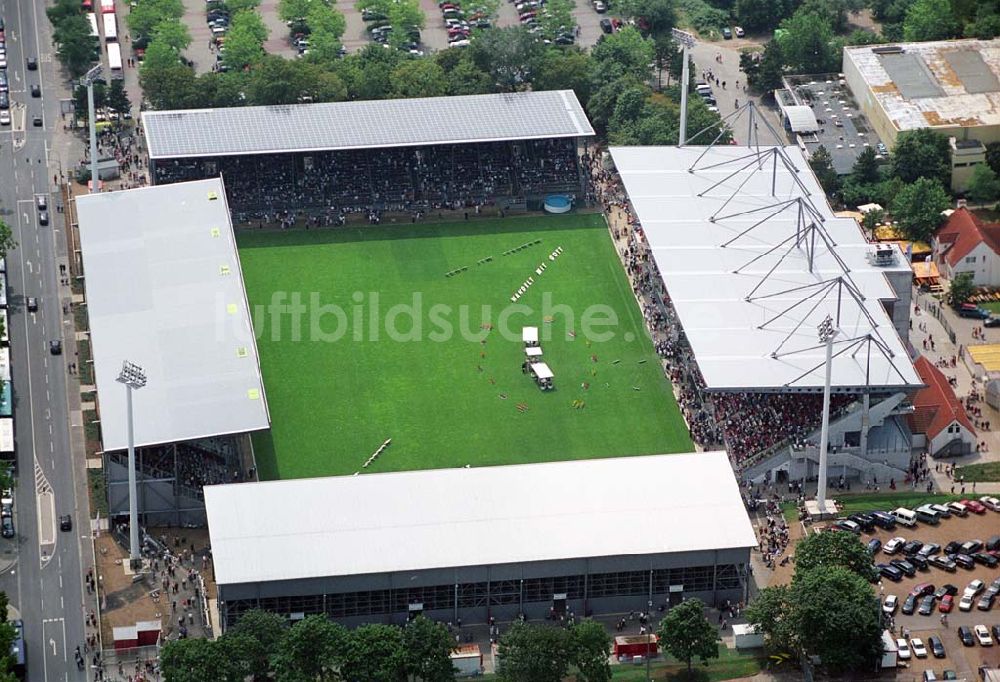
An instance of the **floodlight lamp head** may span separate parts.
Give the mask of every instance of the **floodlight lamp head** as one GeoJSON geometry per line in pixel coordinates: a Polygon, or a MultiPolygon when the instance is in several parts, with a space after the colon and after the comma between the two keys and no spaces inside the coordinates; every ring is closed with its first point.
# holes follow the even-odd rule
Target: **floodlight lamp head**
{"type": "Polygon", "coordinates": [[[818,332],[819,340],[824,343],[829,341],[835,337],[839,331],[836,327],[831,316],[827,315],[825,319],[818,325],[818,332]]]}
{"type": "Polygon", "coordinates": [[[98,64],[86,72],[81,78],[82,84],[86,86],[92,84],[102,77],[102,66],[98,64]]]}
{"type": "Polygon", "coordinates": [[[123,364],[122,368],[116,380],[132,389],[138,389],[144,387],[147,381],[145,371],[138,365],[126,360],[123,364]]]}

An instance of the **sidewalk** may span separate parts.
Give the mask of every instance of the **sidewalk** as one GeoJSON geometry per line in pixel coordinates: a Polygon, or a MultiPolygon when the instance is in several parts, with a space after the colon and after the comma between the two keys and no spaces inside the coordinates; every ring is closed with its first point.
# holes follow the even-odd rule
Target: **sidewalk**
{"type": "MultiPolygon", "coordinates": [[[[942,359],[949,360],[953,357],[959,358],[961,347],[985,342],[971,338],[972,322],[959,319],[949,321],[956,335],[956,344],[951,341],[944,327],[928,310],[933,306],[940,306],[940,302],[930,295],[915,292],[909,339],[915,349],[934,363],[942,359]],[[934,339],[935,350],[924,350],[924,340],[934,339]]],[[[944,472],[945,464],[965,465],[1000,461],[1000,432],[992,431],[977,431],[978,439],[987,443],[987,450],[959,457],[945,457],[933,460],[933,464],[942,464],[941,471],[935,471],[935,466],[929,466],[936,488],[943,492],[950,492],[954,483],[944,472]]],[[[986,388],[974,378],[964,363],[959,359],[954,367],[941,367],[945,376],[956,380],[956,396],[964,402],[974,388],[982,397],[986,388]]],[[[977,405],[982,411],[982,418],[1000,427],[1000,413],[981,400],[977,405]]],[[[1000,494],[1000,482],[984,482],[976,484],[975,495],[1000,494]]],[[[987,329],[987,342],[1000,342],[1000,329],[987,329]]],[[[956,484],[954,494],[961,494],[961,484],[956,484]]],[[[971,484],[966,486],[966,494],[973,496],[971,484]]]]}

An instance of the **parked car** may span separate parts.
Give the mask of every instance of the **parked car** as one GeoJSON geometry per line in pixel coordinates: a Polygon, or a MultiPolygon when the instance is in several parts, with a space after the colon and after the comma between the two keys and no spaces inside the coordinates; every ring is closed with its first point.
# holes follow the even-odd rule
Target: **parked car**
{"type": "Polygon", "coordinates": [[[995,511],[1000,511],[1000,499],[992,496],[982,496],[979,501],[985,506],[989,509],[995,511]]]}
{"type": "Polygon", "coordinates": [[[928,562],[932,565],[948,572],[955,572],[957,569],[957,564],[947,556],[943,555],[935,555],[928,558],[928,562]]]}
{"type": "MultiPolygon", "coordinates": [[[[958,307],[957,311],[960,317],[975,319],[986,319],[990,317],[990,312],[974,304],[968,303],[963,303],[958,307]]],[[[964,499],[962,502],[965,503],[964,499]]]]}
{"type": "Polygon", "coordinates": [[[946,653],[943,643],[939,637],[935,636],[931,636],[928,640],[928,643],[935,658],[946,658],[946,653]]]}
{"type": "Polygon", "coordinates": [[[960,626],[957,630],[957,634],[963,645],[969,647],[974,646],[975,640],[971,629],[967,626],[960,626]]]}
{"type": "Polygon", "coordinates": [[[927,559],[924,555],[916,554],[907,558],[907,560],[917,568],[921,570],[927,570],[929,566],[927,559]]]}
{"type": "Polygon", "coordinates": [[[907,541],[901,537],[894,537],[885,543],[883,547],[883,552],[888,555],[892,555],[898,552],[907,541]]]}
{"type": "Polygon", "coordinates": [[[962,504],[971,512],[977,514],[984,514],[987,510],[984,505],[977,501],[965,500],[964,499],[959,502],[962,504]]]}
{"type": "Polygon", "coordinates": [[[985,552],[978,552],[972,555],[974,561],[990,568],[995,568],[1000,564],[1000,560],[992,554],[985,552]]]}
{"type": "Polygon", "coordinates": [[[993,646],[993,639],[988,628],[984,625],[980,624],[975,626],[974,631],[975,636],[979,644],[984,647],[993,646]]]}
{"type": "Polygon", "coordinates": [[[936,603],[933,595],[923,596],[918,612],[920,615],[927,616],[931,615],[935,609],[936,603]]]}
{"type": "Polygon", "coordinates": [[[897,656],[899,660],[910,660],[912,654],[907,640],[903,638],[896,639],[896,643],[898,652],[897,656]]]}
{"type": "Polygon", "coordinates": [[[923,546],[921,542],[916,540],[912,540],[906,543],[905,543],[902,549],[903,553],[909,556],[918,553],[923,546]]]}
{"type": "Polygon", "coordinates": [[[918,658],[927,658],[927,650],[922,639],[918,638],[911,638],[910,645],[914,656],[918,658]]]}
{"type": "Polygon", "coordinates": [[[958,502],[949,502],[947,505],[952,512],[954,514],[960,517],[965,517],[968,513],[968,509],[965,505],[958,502]]]}
{"type": "Polygon", "coordinates": [[[743,28],[738,26],[735,26],[733,30],[735,35],[737,38],[741,38],[745,37],[745,32],[743,28]]]}
{"type": "Polygon", "coordinates": [[[941,613],[949,613],[953,610],[954,606],[954,596],[950,594],[945,594],[941,599],[938,608],[941,613]]]}
{"type": "Polygon", "coordinates": [[[980,597],[976,605],[976,609],[983,611],[989,611],[993,606],[995,599],[995,595],[989,594],[985,594],[980,597]]]}
{"type": "Polygon", "coordinates": [[[600,0],[595,0],[593,3],[593,7],[596,12],[602,14],[607,11],[607,7],[605,3],[600,0]]]}
{"type": "Polygon", "coordinates": [[[901,610],[902,614],[907,615],[912,615],[916,609],[917,601],[917,597],[911,594],[907,596],[902,605],[901,610]]]}
{"type": "Polygon", "coordinates": [[[868,550],[873,556],[879,552],[882,546],[882,542],[877,538],[872,538],[867,544],[868,550]]]}
{"type": "Polygon", "coordinates": [[[974,601],[973,595],[964,594],[959,601],[959,610],[964,612],[971,611],[974,601]]]}
{"type": "Polygon", "coordinates": [[[940,600],[945,596],[952,596],[958,594],[958,589],[955,585],[946,583],[936,590],[935,597],[940,600]]]}
{"type": "Polygon", "coordinates": [[[893,615],[899,606],[898,597],[890,594],[886,596],[884,600],[883,599],[882,609],[885,614],[893,615]]]}
{"type": "Polygon", "coordinates": [[[967,594],[971,596],[975,596],[981,592],[985,589],[985,582],[979,579],[973,579],[967,586],[964,591],[964,594],[967,594]]]}
{"type": "Polygon", "coordinates": [[[965,542],[961,546],[960,552],[971,556],[971,555],[981,550],[983,546],[982,540],[970,540],[965,542]]]}
{"type": "Polygon", "coordinates": [[[936,554],[941,550],[941,546],[937,544],[932,542],[933,543],[926,543],[921,549],[918,554],[919,554],[925,557],[929,557],[932,555],[936,554]]]}
{"type": "Polygon", "coordinates": [[[890,562],[890,565],[896,568],[908,577],[913,577],[916,573],[916,566],[905,560],[898,559],[890,562]]]}
{"type": "Polygon", "coordinates": [[[732,39],[733,35],[731,29],[725,26],[722,30],[722,35],[725,40],[729,40],[732,39]]]}
{"type": "Polygon", "coordinates": [[[913,587],[910,594],[920,597],[929,596],[927,595],[933,596],[935,592],[935,585],[925,582],[924,583],[920,583],[913,587]]]}
{"type": "Polygon", "coordinates": [[[841,519],[836,522],[835,526],[843,530],[859,535],[862,531],[861,526],[854,521],[847,519],[841,519]]]}
{"type": "Polygon", "coordinates": [[[959,554],[950,555],[949,558],[957,564],[957,565],[970,570],[975,567],[975,561],[968,555],[959,553],[959,554]]]}

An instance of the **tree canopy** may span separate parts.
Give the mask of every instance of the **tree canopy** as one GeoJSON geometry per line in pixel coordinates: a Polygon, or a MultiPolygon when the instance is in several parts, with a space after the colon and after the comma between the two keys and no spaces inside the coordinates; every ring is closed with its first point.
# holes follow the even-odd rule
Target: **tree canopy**
{"type": "Polygon", "coordinates": [[[841,532],[811,533],[796,546],[795,554],[796,570],[806,571],[814,568],[840,566],[847,569],[870,581],[877,577],[873,568],[872,555],[859,537],[851,533],[841,532]]]}
{"type": "Polygon", "coordinates": [[[944,220],[942,212],[950,206],[950,200],[943,186],[937,180],[922,177],[910,184],[903,186],[892,203],[891,212],[908,240],[927,242],[944,220]]]}
{"type": "Polygon", "coordinates": [[[975,203],[981,204],[996,201],[1000,196],[1000,179],[998,179],[997,173],[987,164],[978,164],[973,169],[972,176],[969,183],[968,192],[969,198],[975,203]]]}
{"type": "Polygon", "coordinates": [[[704,614],[705,605],[701,600],[692,598],[684,601],[668,610],[660,625],[658,632],[660,642],[664,649],[677,659],[686,663],[689,673],[692,669],[692,661],[697,658],[704,662],[719,656],[718,646],[719,638],[717,630],[708,620],[704,614]]]}
{"type": "Polygon", "coordinates": [[[891,157],[891,173],[907,184],[921,178],[937,179],[945,187],[950,181],[951,170],[950,161],[950,150],[948,140],[942,135],[928,128],[920,128],[915,130],[903,131],[898,136],[891,157]]]}
{"type": "Polygon", "coordinates": [[[906,12],[903,24],[903,37],[905,41],[918,42],[942,40],[958,36],[958,25],[954,18],[951,2],[947,0],[915,0],[906,12]]]}

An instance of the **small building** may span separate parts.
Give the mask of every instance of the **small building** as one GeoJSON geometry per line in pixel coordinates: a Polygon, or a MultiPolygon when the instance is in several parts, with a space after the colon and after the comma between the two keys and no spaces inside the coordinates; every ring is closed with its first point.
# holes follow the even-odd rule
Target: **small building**
{"type": "Polygon", "coordinates": [[[951,213],[944,225],[936,232],[932,239],[933,258],[938,264],[941,271],[949,280],[961,273],[968,272],[972,274],[974,284],[978,286],[1000,286],[1000,224],[987,224],[982,222],[977,215],[965,207],[960,207],[951,213]]]}
{"type": "Polygon", "coordinates": [[[980,141],[973,139],[958,139],[952,136],[949,140],[951,155],[951,190],[956,193],[963,193],[969,189],[973,174],[976,166],[986,164],[986,148],[980,141]]]}
{"type": "Polygon", "coordinates": [[[916,392],[912,399],[914,410],[909,417],[915,447],[923,447],[932,457],[962,455],[972,453],[977,442],[975,429],[961,401],[956,395],[944,374],[924,356],[920,356],[914,361],[914,366],[926,386],[916,392]],[[919,443],[922,434],[924,443],[919,443]]]}
{"type": "Polygon", "coordinates": [[[644,635],[619,635],[614,638],[612,654],[617,660],[630,660],[636,656],[644,656],[650,658],[657,656],[658,652],[658,635],[651,633],[644,635]]]}
{"type": "Polygon", "coordinates": [[[626,457],[518,465],[432,470],[210,486],[204,488],[222,627],[232,627],[248,609],[263,609],[293,619],[321,613],[348,626],[370,623],[403,623],[421,613],[436,620],[470,624],[526,618],[532,620],[645,611],[695,596],[710,604],[745,599],[750,551],[758,543],[726,452],[626,457]],[[648,519],[657,519],[655,531],[649,529],[648,519]]]}
{"type": "Polygon", "coordinates": [[[755,625],[747,624],[733,624],[734,644],[737,650],[762,648],[764,645],[764,639],[763,635],[755,625]]]}

